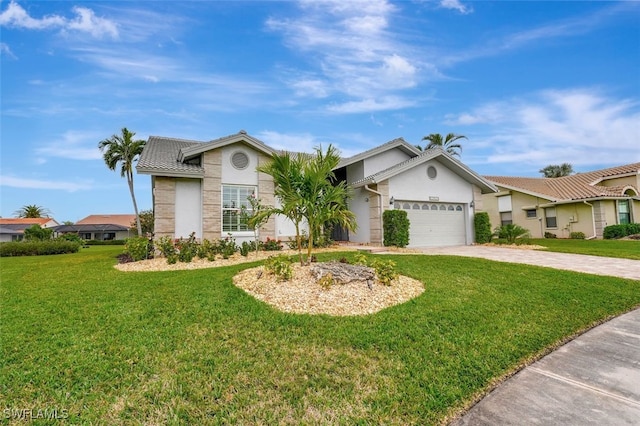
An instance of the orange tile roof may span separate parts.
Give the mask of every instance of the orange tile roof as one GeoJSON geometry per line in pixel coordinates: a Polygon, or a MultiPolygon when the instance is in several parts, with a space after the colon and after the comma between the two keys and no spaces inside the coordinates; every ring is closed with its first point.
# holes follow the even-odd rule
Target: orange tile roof
{"type": "Polygon", "coordinates": [[[91,225],[102,224],[108,224],[124,226],[129,228],[136,218],[135,214],[98,214],[96,215],[90,215],[76,222],[76,225],[82,225],[87,224],[91,225]]]}
{"type": "MultiPolygon", "coordinates": [[[[615,167],[556,178],[535,178],[500,176],[483,176],[488,180],[499,186],[516,189],[535,194],[552,201],[562,201],[606,197],[622,197],[627,186],[607,186],[599,185],[602,181],[624,176],[638,174],[640,173],[640,162],[615,167]]],[[[638,194],[639,190],[636,186],[630,185],[638,194]]]]}
{"type": "Polygon", "coordinates": [[[43,225],[52,220],[55,222],[55,220],[51,218],[0,218],[0,225],[17,224],[36,224],[43,225]]]}

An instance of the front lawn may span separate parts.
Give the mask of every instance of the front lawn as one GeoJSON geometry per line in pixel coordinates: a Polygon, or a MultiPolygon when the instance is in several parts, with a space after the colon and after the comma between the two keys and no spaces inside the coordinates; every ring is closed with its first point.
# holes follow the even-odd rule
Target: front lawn
{"type": "MultiPolygon", "coordinates": [[[[0,350],[0,399],[3,409],[57,410],[69,414],[71,423],[123,424],[437,424],[472,400],[495,381],[573,333],[640,304],[640,281],[628,280],[459,257],[408,255],[384,256],[397,262],[400,273],[424,281],[426,291],[414,300],[366,317],[338,317],[283,314],[247,295],[230,282],[235,273],[254,264],[176,272],[124,273],[111,267],[122,247],[92,247],[77,254],[1,259],[0,320],[2,343],[0,350]]],[[[319,255],[320,260],[354,255],[345,253],[319,255]]]]}
{"type": "Polygon", "coordinates": [[[533,239],[530,243],[547,247],[548,251],[567,253],[571,253],[600,256],[640,260],[640,241],[636,240],[590,240],[568,239],[533,239]]]}

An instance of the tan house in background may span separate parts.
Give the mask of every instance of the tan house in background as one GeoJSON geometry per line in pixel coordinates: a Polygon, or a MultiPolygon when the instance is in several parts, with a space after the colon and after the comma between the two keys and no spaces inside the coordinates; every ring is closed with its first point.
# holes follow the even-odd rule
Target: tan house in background
{"type": "Polygon", "coordinates": [[[634,163],[616,167],[557,178],[537,178],[494,176],[483,176],[498,188],[499,192],[483,195],[483,209],[489,213],[491,223],[494,228],[509,223],[517,224],[529,230],[533,238],[542,238],[546,232],[553,233],[559,238],[569,238],[571,232],[583,232],[587,238],[602,238],[604,228],[609,225],[639,222],[640,218],[640,163],[634,163]]]}

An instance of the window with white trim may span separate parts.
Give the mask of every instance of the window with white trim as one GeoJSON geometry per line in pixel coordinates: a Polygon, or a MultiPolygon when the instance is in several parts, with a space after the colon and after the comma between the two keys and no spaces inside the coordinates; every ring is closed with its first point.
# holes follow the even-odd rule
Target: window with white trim
{"type": "Polygon", "coordinates": [[[536,209],[527,209],[525,210],[526,216],[526,218],[530,219],[535,218],[537,217],[537,213],[536,209]]]}
{"type": "Polygon", "coordinates": [[[544,209],[545,217],[545,223],[547,228],[557,228],[557,224],[556,209],[555,207],[549,207],[544,209]]]}
{"type": "Polygon", "coordinates": [[[630,211],[629,200],[618,200],[618,208],[619,224],[627,224],[631,223],[631,215],[630,211]]]}
{"type": "Polygon", "coordinates": [[[248,200],[248,197],[256,195],[256,186],[223,185],[222,208],[222,232],[241,232],[250,230],[245,219],[243,219],[242,210],[246,211],[249,216],[252,211],[251,205],[248,200]]]}

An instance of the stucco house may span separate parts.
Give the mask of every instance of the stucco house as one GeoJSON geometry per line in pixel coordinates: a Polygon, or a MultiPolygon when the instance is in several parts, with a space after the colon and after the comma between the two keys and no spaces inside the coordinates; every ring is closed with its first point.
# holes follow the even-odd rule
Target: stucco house
{"type": "Polygon", "coordinates": [[[39,225],[43,228],[52,228],[58,225],[58,222],[51,218],[0,218],[0,242],[17,241],[22,240],[24,235],[24,230],[34,225],[39,225]]]}
{"type": "MultiPolygon", "coordinates": [[[[358,226],[357,232],[335,234],[337,239],[366,244],[382,244],[382,212],[388,209],[406,209],[411,221],[410,246],[427,246],[473,244],[473,212],[481,207],[481,194],[496,191],[493,185],[441,149],[434,149],[422,152],[400,138],[341,161],[334,171],[338,179],[347,181],[356,190],[348,206],[356,215],[358,226]]],[[[239,241],[253,239],[253,234],[242,222],[239,214],[242,207],[250,209],[247,197],[252,194],[267,205],[276,205],[273,182],[270,176],[257,172],[256,167],[267,162],[277,151],[243,131],[207,142],[152,136],[148,140],[137,164],[137,173],[151,175],[156,237],[168,236],[172,238],[186,237],[194,231],[197,238],[213,240],[232,235],[239,241]]],[[[260,230],[260,238],[288,239],[294,236],[294,228],[286,218],[275,216],[260,230]]]]}
{"type": "Polygon", "coordinates": [[[587,238],[602,238],[604,228],[609,225],[637,222],[640,218],[640,162],[557,178],[537,178],[498,176],[485,176],[485,180],[492,182],[500,192],[483,195],[483,207],[489,213],[491,222],[494,227],[509,223],[517,224],[529,230],[533,238],[542,238],[546,232],[554,234],[559,238],[569,238],[571,232],[583,232],[587,238]]]}
{"type": "Polygon", "coordinates": [[[122,240],[132,236],[130,229],[135,220],[135,214],[97,214],[90,215],[82,219],[71,225],[60,225],[55,228],[55,233],[60,234],[73,233],[86,240],[98,240],[102,241],[117,240],[122,240]]]}

